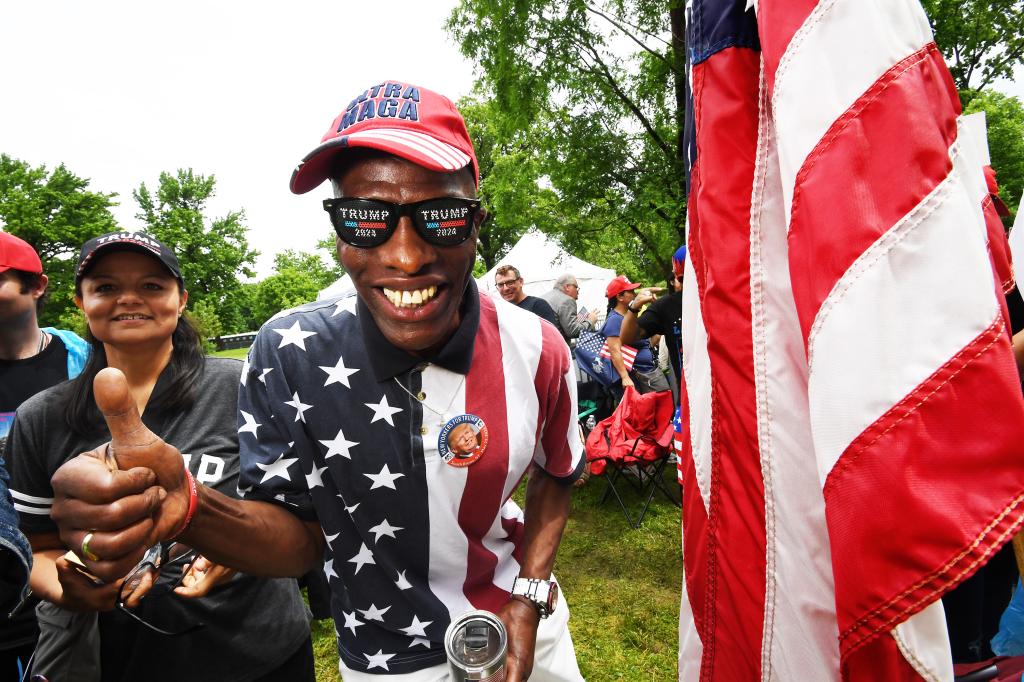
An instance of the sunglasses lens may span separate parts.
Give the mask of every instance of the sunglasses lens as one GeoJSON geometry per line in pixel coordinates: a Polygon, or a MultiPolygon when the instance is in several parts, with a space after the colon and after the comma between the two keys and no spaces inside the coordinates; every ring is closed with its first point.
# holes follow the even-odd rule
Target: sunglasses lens
{"type": "Polygon", "coordinates": [[[329,213],[336,232],[341,239],[350,245],[366,248],[378,246],[386,242],[397,223],[398,216],[394,208],[384,203],[359,199],[325,200],[324,207],[329,213]]]}
{"type": "Polygon", "coordinates": [[[463,243],[471,235],[478,206],[478,202],[462,199],[452,198],[426,201],[417,205],[414,212],[414,219],[424,239],[430,243],[441,246],[451,246],[463,243]]]}

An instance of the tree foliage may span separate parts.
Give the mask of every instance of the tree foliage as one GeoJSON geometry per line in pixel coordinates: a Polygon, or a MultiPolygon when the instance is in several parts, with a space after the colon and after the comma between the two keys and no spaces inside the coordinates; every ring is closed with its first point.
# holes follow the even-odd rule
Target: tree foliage
{"type": "Polygon", "coordinates": [[[939,47],[945,58],[958,88],[969,96],[988,87],[997,79],[1012,77],[1014,68],[1024,63],[1024,0],[923,0],[923,4],[939,47]]]}
{"type": "Polygon", "coordinates": [[[1005,95],[991,90],[976,95],[966,109],[966,114],[984,110],[986,116],[991,163],[997,174],[1001,197],[1013,212],[1017,211],[1024,189],[1024,106],[1018,98],[1005,95]]]}
{"type": "Polygon", "coordinates": [[[116,195],[88,190],[89,180],[77,176],[62,164],[50,172],[43,166],[33,167],[28,163],[3,154],[0,158],[0,227],[30,243],[39,255],[50,281],[48,302],[41,317],[42,324],[60,324],[60,320],[74,318],[74,271],[81,245],[89,239],[117,229],[111,210],[116,195]]]}
{"type": "Polygon", "coordinates": [[[604,7],[577,0],[461,0],[447,24],[465,54],[479,65],[478,91],[487,102],[469,113],[478,136],[482,127],[492,177],[502,170],[504,179],[482,185],[482,196],[494,213],[495,245],[481,239],[481,258],[492,257],[523,226],[523,217],[579,255],[635,276],[665,276],[670,271],[670,255],[684,238],[685,196],[684,118],[684,24],[682,2],[674,0],[614,0],[604,7]]]}
{"type": "Polygon", "coordinates": [[[257,327],[278,312],[316,299],[319,292],[337,279],[342,274],[339,266],[327,266],[318,254],[287,250],[275,256],[275,273],[255,285],[251,302],[253,317],[257,327]]]}
{"type": "Polygon", "coordinates": [[[241,288],[240,275],[252,277],[257,252],[249,249],[243,211],[231,211],[221,218],[210,218],[206,215],[208,203],[215,193],[215,178],[194,173],[191,169],[179,169],[175,174],[161,173],[154,193],[143,183],[132,193],[140,209],[135,217],[144,222],[150,232],[176,252],[192,305],[204,302],[215,310],[224,329],[233,331],[245,326],[240,314],[237,298],[241,288]]]}

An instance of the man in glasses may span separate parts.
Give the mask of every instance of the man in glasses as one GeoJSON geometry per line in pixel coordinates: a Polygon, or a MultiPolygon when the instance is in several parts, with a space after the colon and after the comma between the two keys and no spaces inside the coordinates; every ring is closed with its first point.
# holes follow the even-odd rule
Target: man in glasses
{"type": "Polygon", "coordinates": [[[591,311],[581,314],[578,310],[579,284],[575,276],[570,273],[563,273],[555,281],[552,289],[541,296],[555,312],[558,327],[567,343],[579,336],[580,332],[585,330],[592,331],[598,318],[597,311],[591,311]]]}
{"type": "Polygon", "coordinates": [[[92,532],[90,570],[108,580],[123,575],[141,558],[144,547],[173,534],[215,562],[260,575],[299,576],[321,561],[332,591],[342,677],[348,682],[380,674],[401,681],[442,679],[445,670],[444,635],[447,624],[469,609],[497,612],[509,631],[508,679],[581,680],[566,622],[569,619],[550,572],[568,513],[571,484],[584,468],[576,421],[576,395],[568,350],[556,330],[516,307],[500,305],[478,292],[472,276],[477,232],[485,216],[476,198],[479,168],[462,117],[447,98],[411,84],[388,81],[357,94],[291,176],[291,191],[302,194],[330,179],[335,197],[323,202],[337,234],[339,258],[355,284],[356,294],[283,312],[265,324],[252,348],[240,387],[241,502],[189,481],[173,448],[118,417],[108,417],[120,471],[107,472],[93,452],[70,461],[54,478],[54,514],[70,547],[92,532]],[[451,456],[447,437],[464,422],[478,425],[481,445],[470,459],[451,456]],[[533,462],[524,515],[509,496],[533,462]]]}
{"type": "Polygon", "coordinates": [[[502,265],[495,270],[495,286],[504,300],[525,309],[546,320],[557,327],[558,322],[554,312],[549,304],[539,297],[527,295],[523,290],[524,281],[518,269],[511,265],[502,265]]]}

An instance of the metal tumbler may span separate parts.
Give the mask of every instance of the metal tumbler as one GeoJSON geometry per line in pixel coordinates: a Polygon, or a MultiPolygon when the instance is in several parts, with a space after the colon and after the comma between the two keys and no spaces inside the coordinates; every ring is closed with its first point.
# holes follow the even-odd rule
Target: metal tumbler
{"type": "Polygon", "coordinates": [[[449,664],[451,682],[503,682],[505,678],[507,647],[507,633],[501,620],[492,613],[483,610],[469,611],[451,622],[446,631],[444,642],[449,664]]]}

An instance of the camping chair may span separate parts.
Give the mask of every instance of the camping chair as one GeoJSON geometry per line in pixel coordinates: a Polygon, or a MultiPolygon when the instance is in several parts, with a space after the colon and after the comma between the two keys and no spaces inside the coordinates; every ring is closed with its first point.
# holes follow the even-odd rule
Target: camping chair
{"type": "Polygon", "coordinates": [[[680,506],[678,491],[672,491],[664,484],[664,470],[669,461],[674,432],[673,421],[674,407],[671,392],[666,391],[641,395],[632,388],[626,388],[622,401],[611,416],[600,422],[589,434],[586,441],[587,461],[593,475],[606,474],[606,487],[601,499],[602,505],[613,495],[631,528],[639,528],[649,509],[657,490],[676,506],[680,506]],[[642,506],[635,518],[624,500],[625,483],[641,498],[642,506]]]}

